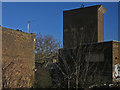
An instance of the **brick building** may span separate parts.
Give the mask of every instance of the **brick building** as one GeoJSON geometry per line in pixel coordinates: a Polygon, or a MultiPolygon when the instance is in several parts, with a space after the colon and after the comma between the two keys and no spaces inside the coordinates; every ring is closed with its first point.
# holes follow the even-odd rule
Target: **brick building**
{"type": "Polygon", "coordinates": [[[14,30],[6,28],[2,28],[2,78],[3,88],[28,88],[32,87],[33,83],[34,75],[34,70],[35,66],[34,62],[35,58],[34,50],[35,46],[35,34],[31,33],[26,33],[19,30],[14,30]]]}
{"type": "MultiPolygon", "coordinates": [[[[72,60],[78,60],[80,61],[76,63],[79,63],[80,67],[80,76],[78,77],[81,77],[80,80],[81,86],[83,82],[82,78],[83,79],[85,80],[84,87],[85,83],[89,86],[95,84],[108,84],[120,81],[120,42],[116,41],[108,41],[104,42],[104,14],[106,11],[106,9],[101,5],[97,5],[93,6],[87,7],[83,7],[76,9],[68,10],[63,12],[63,48],[59,50],[59,56],[62,56],[58,58],[60,59],[61,61],[64,56],[66,60],[71,63],[71,62],[75,62],[72,60]],[[86,71],[87,69],[87,73],[86,71]]],[[[73,70],[74,64],[72,63],[72,64],[72,66],[70,66],[73,70]]]]}

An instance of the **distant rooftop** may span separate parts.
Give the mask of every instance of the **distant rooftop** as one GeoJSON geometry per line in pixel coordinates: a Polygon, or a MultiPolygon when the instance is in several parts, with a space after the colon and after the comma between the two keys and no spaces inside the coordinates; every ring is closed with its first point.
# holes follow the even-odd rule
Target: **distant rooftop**
{"type": "MultiPolygon", "coordinates": [[[[108,43],[112,42],[110,43],[114,42],[113,43],[117,42],[115,43],[120,43],[120,41],[113,40],[111,41],[97,42],[87,43],[80,44],[83,45],[92,45],[99,44],[108,43]]],[[[63,49],[75,49],[76,47],[72,48],[60,48],[63,49]]],[[[79,46],[80,46],[80,45],[79,44],[79,46]]]]}
{"type": "MultiPolygon", "coordinates": [[[[2,30],[6,30],[13,31],[21,32],[27,34],[35,34],[33,33],[29,33],[21,31],[23,30],[16,29],[16,30],[4,27],[2,27],[2,30]]],[[[1,26],[0,25],[0,27],[1,27],[1,26]]]]}
{"type": "Polygon", "coordinates": [[[102,13],[104,13],[108,10],[102,6],[104,5],[95,5],[86,7],[83,6],[79,8],[74,9],[64,10],[64,12],[72,11],[79,10],[87,9],[96,7],[97,8],[103,8],[101,9],[105,12],[102,13]]]}

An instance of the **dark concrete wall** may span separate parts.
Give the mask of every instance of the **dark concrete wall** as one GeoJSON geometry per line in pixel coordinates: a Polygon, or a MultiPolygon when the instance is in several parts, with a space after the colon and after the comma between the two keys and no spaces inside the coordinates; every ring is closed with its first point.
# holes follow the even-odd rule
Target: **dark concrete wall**
{"type": "Polygon", "coordinates": [[[104,42],[104,14],[102,12],[98,11],[98,42],[104,42]]]}
{"type": "MultiPolygon", "coordinates": [[[[94,77],[93,81],[98,83],[98,85],[102,84],[103,83],[111,83],[112,81],[112,42],[103,42],[99,43],[93,43],[87,46],[90,47],[90,54],[94,53],[92,54],[99,54],[97,55],[103,54],[104,60],[100,61],[95,62],[97,61],[94,61],[89,63],[89,67],[92,68],[88,71],[88,75],[91,75],[92,72],[93,76],[93,79],[94,77]],[[96,73],[93,73],[94,72],[96,73]]],[[[95,58],[98,59],[100,58],[95,58]]]]}
{"type": "Polygon", "coordinates": [[[63,47],[66,48],[72,48],[77,46],[81,43],[87,43],[96,42],[100,42],[104,41],[104,12],[101,12],[101,11],[97,9],[102,6],[100,5],[98,5],[94,6],[88,7],[76,9],[65,11],[63,13],[63,47]]]}
{"type": "MultiPolygon", "coordinates": [[[[114,44],[119,42],[109,41],[108,42],[92,43],[88,44],[84,44],[80,45],[75,49],[76,48],[72,49],[60,49],[59,59],[61,60],[63,58],[65,60],[67,60],[67,62],[72,63],[72,69],[71,70],[76,68],[73,68],[74,67],[73,62],[75,62],[75,61],[80,59],[81,60],[80,63],[80,72],[81,74],[79,75],[83,75],[83,78],[85,78],[84,74],[85,75],[87,73],[86,83],[91,85],[96,83],[100,84],[98,85],[105,83],[103,84],[108,83],[112,83],[113,79],[113,59],[114,61],[113,57],[117,56],[116,55],[120,57],[120,54],[118,54],[118,53],[113,46],[116,45],[114,44]],[[99,54],[97,55],[103,54],[104,60],[100,61],[94,60],[96,61],[90,61],[88,65],[87,63],[89,62],[86,62],[86,58],[84,57],[89,54],[99,54]],[[83,55],[81,56],[79,57],[81,58],[78,58],[79,56],[76,55],[83,55]],[[84,70],[88,70],[87,72],[84,72],[84,70]],[[72,55],[71,53],[72,51],[72,55]],[[87,68],[88,66],[88,69],[87,68]]],[[[98,59],[100,58],[95,58],[98,59]]],[[[120,50],[118,51],[120,52],[120,50]]],[[[82,80],[81,78],[80,80],[82,80]]],[[[119,44],[120,46],[120,43],[119,44]]]]}
{"type": "Polygon", "coordinates": [[[34,51],[35,43],[35,34],[27,33],[22,32],[20,31],[4,28],[2,28],[2,66],[3,74],[2,72],[3,76],[2,74],[3,82],[3,87],[6,88],[23,88],[27,87],[28,88],[32,87],[32,85],[34,77],[34,70],[33,70],[35,67],[34,61],[35,59],[34,51]]]}

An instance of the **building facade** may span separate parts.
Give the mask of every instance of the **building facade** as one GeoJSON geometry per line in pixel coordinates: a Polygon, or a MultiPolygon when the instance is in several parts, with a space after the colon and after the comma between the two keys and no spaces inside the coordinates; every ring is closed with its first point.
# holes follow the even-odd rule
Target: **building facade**
{"type": "Polygon", "coordinates": [[[71,70],[73,70],[73,67],[75,67],[73,62],[77,63],[78,66],[79,64],[79,83],[82,83],[79,85],[85,86],[95,85],[111,84],[112,83],[120,82],[120,42],[116,41],[108,41],[104,42],[104,14],[106,11],[106,9],[101,5],[94,5],[96,6],[84,7],[76,9],[68,10],[63,12],[63,48],[59,50],[59,60],[63,61],[62,60],[62,59],[67,60],[67,63],[72,63],[72,65],[70,65],[71,70]]]}
{"type": "Polygon", "coordinates": [[[106,11],[106,9],[101,5],[97,5],[95,6],[87,7],[77,8],[79,9],[74,9],[66,11],[63,11],[63,47],[66,48],[72,48],[77,46],[81,43],[86,43],[99,42],[103,42],[104,40],[104,14],[106,11]]]}
{"type": "Polygon", "coordinates": [[[31,88],[33,84],[34,78],[35,59],[35,55],[34,51],[35,47],[35,34],[31,33],[26,33],[19,30],[14,30],[6,28],[2,28],[2,78],[3,88],[31,88]]]}

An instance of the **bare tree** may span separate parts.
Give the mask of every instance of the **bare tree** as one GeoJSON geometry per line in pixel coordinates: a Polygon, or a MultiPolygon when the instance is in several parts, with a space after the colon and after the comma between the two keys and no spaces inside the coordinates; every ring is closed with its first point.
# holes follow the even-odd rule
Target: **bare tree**
{"type": "Polygon", "coordinates": [[[40,33],[36,35],[36,49],[35,47],[36,51],[36,62],[41,63],[41,66],[46,67],[47,67],[50,62],[52,62],[53,59],[57,57],[57,52],[60,46],[60,42],[52,37],[53,36],[47,35],[43,37],[40,33]]]}
{"type": "MultiPolygon", "coordinates": [[[[81,41],[77,42],[77,47],[71,49],[67,49],[63,48],[64,49],[59,50],[59,60],[57,64],[57,66],[59,70],[63,76],[63,77],[62,81],[67,82],[67,88],[77,88],[75,89],[82,88],[89,87],[89,86],[97,84],[97,85],[100,84],[101,81],[104,81],[104,79],[101,79],[101,77],[99,73],[96,71],[99,69],[97,68],[100,63],[100,62],[97,56],[93,55],[94,53],[98,53],[98,51],[102,53],[103,53],[106,48],[104,47],[99,47],[97,43],[92,43],[92,42],[94,39],[95,32],[92,32],[93,34],[91,42],[87,43],[82,43],[84,39],[90,40],[89,39],[89,35],[88,37],[84,36],[83,32],[81,30],[81,36],[79,40],[81,41]],[[92,58],[90,57],[95,57],[93,58],[97,61],[91,60],[92,58]],[[96,73],[97,72],[97,75],[96,73]]],[[[74,36],[80,36],[78,35],[77,35],[79,30],[77,27],[78,31],[74,32],[74,36]]],[[[101,73],[104,69],[104,67],[103,67],[101,71],[101,73]]],[[[107,63],[106,61],[103,66],[107,63]]]]}
{"type": "Polygon", "coordinates": [[[36,70],[35,75],[35,80],[36,78],[35,83],[35,87],[43,88],[43,87],[45,88],[52,87],[52,82],[53,80],[52,81],[53,77],[52,79],[53,74],[52,76],[53,72],[52,73],[51,68],[53,68],[53,63],[57,62],[58,49],[59,49],[61,45],[60,46],[60,42],[56,39],[55,39],[51,36],[50,35],[42,36],[40,33],[36,35],[36,43],[35,52],[35,56],[36,60],[35,60],[37,72],[36,70]]]}

